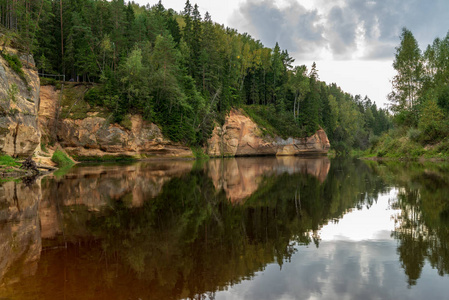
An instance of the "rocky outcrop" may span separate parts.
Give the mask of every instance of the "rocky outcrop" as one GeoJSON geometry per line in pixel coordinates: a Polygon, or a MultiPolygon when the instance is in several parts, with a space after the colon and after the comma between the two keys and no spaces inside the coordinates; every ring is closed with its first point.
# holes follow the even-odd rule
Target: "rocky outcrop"
{"type": "Polygon", "coordinates": [[[137,115],[130,116],[131,124],[130,128],[125,128],[117,123],[112,123],[106,118],[90,113],[90,115],[83,119],[77,119],[65,118],[58,120],[55,126],[55,118],[59,96],[59,92],[55,90],[53,86],[41,86],[41,110],[39,114],[39,120],[43,131],[50,135],[56,133],[56,137],[61,146],[66,150],[68,154],[78,157],[124,156],[143,157],[153,156],[172,157],[193,157],[192,151],[187,147],[164,138],[160,128],[156,125],[150,122],[143,120],[141,116],[137,115]]]}
{"type": "Polygon", "coordinates": [[[226,117],[225,124],[221,127],[218,126],[214,128],[212,136],[209,140],[208,143],[207,153],[211,156],[235,156],[270,155],[276,155],[277,150],[277,146],[274,140],[269,138],[264,138],[261,130],[257,124],[255,123],[248,117],[236,110],[231,110],[230,114],[226,117]]]}
{"type": "Polygon", "coordinates": [[[70,155],[83,156],[119,155],[134,156],[144,155],[149,156],[180,157],[193,157],[191,150],[187,147],[164,138],[160,129],[157,125],[145,121],[138,115],[131,116],[132,128],[129,130],[117,124],[110,124],[105,118],[97,117],[88,117],[81,120],[63,119],[58,125],[58,139],[60,143],[70,155]]]}
{"type": "Polygon", "coordinates": [[[218,126],[214,128],[212,136],[208,141],[207,152],[210,156],[246,156],[269,155],[323,155],[327,153],[330,147],[330,143],[324,130],[320,129],[315,134],[310,137],[297,139],[291,138],[285,140],[279,137],[266,136],[258,125],[247,116],[237,110],[232,110],[225,120],[225,124],[221,127],[218,126]]]}
{"type": "MultiPolygon", "coordinates": [[[[24,61],[23,75],[21,76],[11,69],[7,61],[0,55],[0,152],[11,156],[26,157],[31,155],[40,143],[40,131],[38,127],[37,118],[40,85],[38,75],[34,65],[32,58],[28,58],[28,65],[24,61]]],[[[6,53],[15,54],[15,49],[7,48],[3,50],[6,53]]]]}
{"type": "Polygon", "coordinates": [[[276,143],[278,147],[276,155],[280,156],[285,155],[307,155],[322,154],[326,154],[330,148],[330,144],[327,135],[323,129],[319,129],[315,134],[309,137],[305,138],[298,139],[290,138],[286,140],[280,138],[276,138],[276,143]]]}

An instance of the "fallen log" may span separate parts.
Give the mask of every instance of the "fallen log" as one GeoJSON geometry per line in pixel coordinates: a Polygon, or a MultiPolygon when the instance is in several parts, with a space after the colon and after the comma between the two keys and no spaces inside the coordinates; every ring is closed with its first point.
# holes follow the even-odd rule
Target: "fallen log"
{"type": "Polygon", "coordinates": [[[51,171],[58,170],[58,168],[44,165],[36,164],[36,166],[38,169],[42,169],[51,171]]]}

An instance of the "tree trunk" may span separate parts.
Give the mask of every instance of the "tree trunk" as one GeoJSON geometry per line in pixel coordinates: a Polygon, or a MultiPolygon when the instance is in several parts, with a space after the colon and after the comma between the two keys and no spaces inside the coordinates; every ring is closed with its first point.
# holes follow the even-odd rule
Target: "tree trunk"
{"type": "Polygon", "coordinates": [[[294,120],[296,120],[296,108],[297,94],[295,94],[294,103],[294,107],[293,112],[294,120]]]}

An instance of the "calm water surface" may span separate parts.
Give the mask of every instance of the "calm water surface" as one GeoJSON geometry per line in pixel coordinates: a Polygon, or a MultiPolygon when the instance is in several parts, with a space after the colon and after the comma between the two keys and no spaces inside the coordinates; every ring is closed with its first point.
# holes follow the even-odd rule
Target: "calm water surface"
{"type": "Polygon", "coordinates": [[[281,158],[250,158],[215,160],[203,162],[181,161],[146,162],[122,165],[80,165],[27,184],[10,182],[0,185],[0,299],[445,299],[449,293],[449,166],[443,164],[389,163],[285,157],[281,158]]]}

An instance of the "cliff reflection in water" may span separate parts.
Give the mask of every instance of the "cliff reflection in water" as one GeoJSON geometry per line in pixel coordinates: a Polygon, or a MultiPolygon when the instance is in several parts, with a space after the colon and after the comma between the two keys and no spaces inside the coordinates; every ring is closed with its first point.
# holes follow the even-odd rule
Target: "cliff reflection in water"
{"type": "MultiPolygon", "coordinates": [[[[213,298],[216,293],[253,276],[273,262],[281,266],[291,260],[299,245],[320,244],[319,231],[323,225],[337,220],[353,209],[374,205],[379,194],[388,191],[388,185],[404,186],[406,182],[391,181],[391,173],[397,172],[393,167],[348,160],[335,160],[330,163],[328,159],[272,158],[210,160],[204,163],[184,161],[134,164],[118,166],[82,166],[74,168],[62,177],[53,176],[45,178],[31,187],[24,187],[17,183],[9,183],[0,190],[2,224],[0,228],[2,237],[0,269],[1,275],[0,296],[15,299],[56,299],[63,298],[92,299],[103,298],[148,299],[213,298]],[[15,197],[6,195],[16,195],[22,209],[17,208],[15,197]]],[[[432,205],[424,208],[399,199],[394,203],[403,210],[398,220],[395,236],[399,241],[398,254],[407,275],[412,279],[423,260],[415,266],[401,249],[402,245],[415,248],[423,240],[415,230],[410,239],[408,227],[407,212],[411,210],[433,211],[432,205]]],[[[435,261],[441,274],[447,274],[446,244],[445,213],[443,208],[433,219],[422,218],[421,228],[434,228],[435,233],[426,245],[433,248],[435,261]]],[[[444,207],[442,198],[438,205],[444,207]]],[[[421,198],[426,194],[423,188],[421,198]]]]}
{"type": "Polygon", "coordinates": [[[223,189],[226,193],[227,198],[234,202],[240,202],[253,194],[259,187],[265,177],[270,176],[280,175],[284,173],[292,174],[299,173],[308,174],[317,178],[320,182],[324,182],[330,167],[330,162],[327,157],[313,158],[315,159],[300,158],[292,156],[286,156],[282,157],[267,157],[262,159],[263,163],[261,163],[261,158],[234,158],[219,160],[212,160],[207,163],[208,175],[212,178],[215,188],[219,190],[223,189]]]}
{"type": "Polygon", "coordinates": [[[0,184],[0,286],[8,283],[15,282],[22,276],[33,275],[36,271],[41,253],[41,233],[39,223],[39,215],[38,210],[41,193],[40,180],[27,186],[21,183],[12,181],[0,184]]]}

